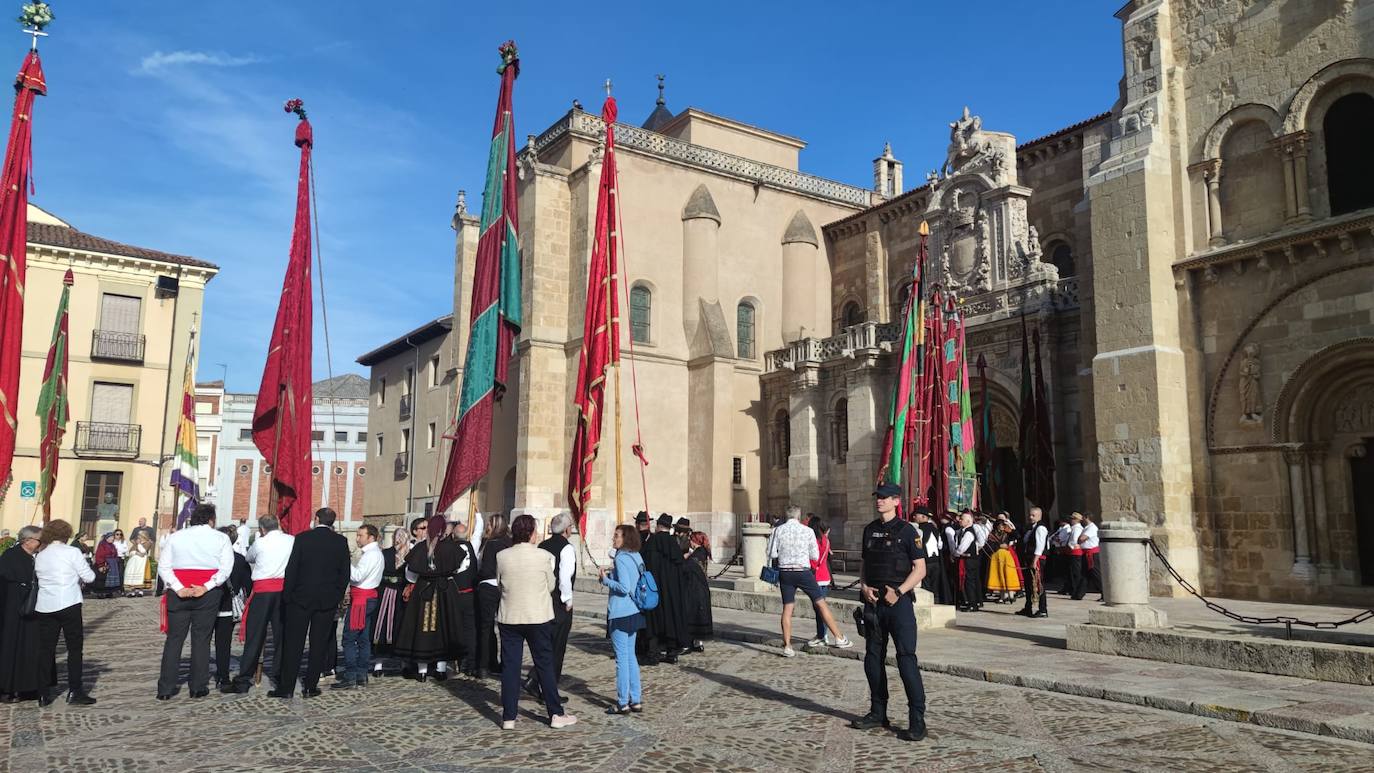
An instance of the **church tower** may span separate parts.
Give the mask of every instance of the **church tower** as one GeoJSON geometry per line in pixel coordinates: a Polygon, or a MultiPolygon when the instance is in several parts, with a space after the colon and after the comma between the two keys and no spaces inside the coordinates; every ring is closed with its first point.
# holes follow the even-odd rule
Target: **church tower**
{"type": "Polygon", "coordinates": [[[903,192],[903,164],[893,156],[890,141],[884,145],[883,154],[874,160],[874,189],[881,197],[892,198],[899,195],[903,192]]]}

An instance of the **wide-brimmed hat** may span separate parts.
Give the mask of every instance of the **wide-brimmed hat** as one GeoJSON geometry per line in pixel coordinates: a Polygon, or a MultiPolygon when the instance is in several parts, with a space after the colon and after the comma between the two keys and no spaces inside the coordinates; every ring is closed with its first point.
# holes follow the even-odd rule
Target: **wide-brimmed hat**
{"type": "Polygon", "coordinates": [[[673,520],[671,515],[665,513],[659,516],[656,521],[657,527],[671,527],[673,523],[673,520]]]}

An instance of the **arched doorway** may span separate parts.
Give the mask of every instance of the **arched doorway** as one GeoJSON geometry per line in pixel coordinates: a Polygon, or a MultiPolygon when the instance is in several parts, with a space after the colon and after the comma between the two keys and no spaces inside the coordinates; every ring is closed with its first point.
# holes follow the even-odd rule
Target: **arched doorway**
{"type": "Polygon", "coordinates": [[[1273,428],[1274,439],[1284,444],[1288,476],[1288,501],[1294,533],[1295,562],[1313,564],[1319,576],[1335,586],[1374,587],[1374,338],[1360,338],[1336,344],[1314,354],[1296,370],[1285,385],[1276,404],[1273,428]]]}

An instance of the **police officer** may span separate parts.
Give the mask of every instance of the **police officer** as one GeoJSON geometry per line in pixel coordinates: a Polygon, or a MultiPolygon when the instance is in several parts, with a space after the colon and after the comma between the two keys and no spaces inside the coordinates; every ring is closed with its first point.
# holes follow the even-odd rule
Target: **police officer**
{"type": "Polygon", "coordinates": [[[889,726],[887,715],[888,689],[885,667],[888,637],[894,640],[898,670],[909,705],[909,727],[898,735],[904,741],[919,741],[926,738],[924,689],[916,655],[916,625],[912,591],[919,586],[925,573],[925,551],[916,528],[896,516],[901,497],[900,487],[882,483],[874,493],[879,517],[865,527],[862,542],[861,588],[866,624],[866,649],[864,668],[870,691],[870,710],[867,715],[851,723],[851,727],[862,730],[889,726]]]}

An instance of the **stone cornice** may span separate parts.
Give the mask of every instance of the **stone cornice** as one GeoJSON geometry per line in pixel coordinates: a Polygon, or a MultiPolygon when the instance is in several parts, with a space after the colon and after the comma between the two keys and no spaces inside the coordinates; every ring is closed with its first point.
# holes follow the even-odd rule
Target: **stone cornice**
{"type": "Polygon", "coordinates": [[[1310,250],[1320,256],[1326,254],[1329,247],[1338,245],[1344,252],[1351,243],[1352,235],[1363,231],[1374,235],[1374,212],[1364,210],[1359,212],[1288,227],[1254,240],[1212,248],[1175,263],[1173,269],[1177,272],[1205,270],[1209,267],[1253,259],[1263,260],[1266,264],[1281,257],[1285,262],[1300,262],[1310,250]]]}
{"type": "MultiPolygon", "coordinates": [[[[855,208],[867,208],[875,202],[876,194],[868,190],[693,144],[635,126],[619,123],[614,126],[617,148],[648,154],[653,157],[751,182],[757,186],[769,187],[855,208]]],[[[521,153],[522,158],[533,152],[536,157],[547,148],[567,136],[574,135],[598,142],[604,126],[599,116],[573,109],[535,138],[521,153]]]]}

